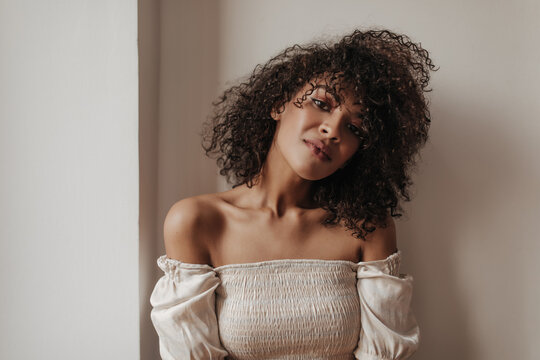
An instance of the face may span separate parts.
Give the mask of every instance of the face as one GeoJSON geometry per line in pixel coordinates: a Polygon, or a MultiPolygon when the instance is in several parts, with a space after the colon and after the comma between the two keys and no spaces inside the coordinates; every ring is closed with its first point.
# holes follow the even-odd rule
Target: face
{"type": "MultiPolygon", "coordinates": [[[[344,165],[354,154],[360,145],[361,104],[353,104],[353,99],[346,93],[340,94],[342,103],[338,106],[336,99],[321,86],[316,88],[302,103],[302,108],[299,108],[293,103],[305,93],[312,88],[308,83],[286,105],[281,114],[272,113],[272,118],[278,122],[274,139],[276,146],[290,166],[300,177],[309,180],[319,180],[332,174],[344,165]],[[310,143],[323,144],[329,157],[324,156],[319,150],[310,143]]],[[[323,85],[323,81],[316,84],[323,85]]]]}

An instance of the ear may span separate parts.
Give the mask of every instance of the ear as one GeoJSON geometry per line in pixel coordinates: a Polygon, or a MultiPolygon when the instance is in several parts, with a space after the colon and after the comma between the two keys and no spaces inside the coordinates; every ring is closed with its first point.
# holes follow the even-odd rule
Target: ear
{"type": "Polygon", "coordinates": [[[281,114],[278,114],[276,110],[273,108],[271,111],[271,117],[275,120],[277,121],[281,119],[281,114]]]}

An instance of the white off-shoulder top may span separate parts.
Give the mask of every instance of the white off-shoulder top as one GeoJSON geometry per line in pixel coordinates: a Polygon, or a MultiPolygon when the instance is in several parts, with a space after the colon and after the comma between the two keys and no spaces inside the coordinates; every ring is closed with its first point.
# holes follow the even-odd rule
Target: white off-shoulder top
{"type": "Polygon", "coordinates": [[[401,250],[384,259],[357,263],[343,260],[283,259],[212,267],[206,264],[186,263],[161,255],[156,262],[164,273],[155,286],[150,299],[152,307],[151,319],[159,337],[160,353],[163,360],[198,359],[223,359],[254,360],[275,359],[374,360],[407,359],[417,350],[420,339],[419,327],[411,308],[413,276],[400,273],[401,250]]]}

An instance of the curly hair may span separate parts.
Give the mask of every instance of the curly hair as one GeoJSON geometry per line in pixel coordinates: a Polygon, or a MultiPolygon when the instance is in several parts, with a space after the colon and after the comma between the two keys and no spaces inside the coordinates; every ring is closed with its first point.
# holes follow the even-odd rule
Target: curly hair
{"type": "Polygon", "coordinates": [[[302,108],[302,103],[315,87],[314,80],[319,79],[326,81],[326,91],[332,94],[339,105],[343,99],[340,95],[346,88],[362,106],[364,111],[360,132],[360,146],[343,168],[322,179],[313,181],[312,187],[313,201],[328,213],[322,223],[329,226],[342,222],[358,238],[365,240],[365,236],[379,226],[386,227],[388,216],[397,217],[402,216],[399,200],[410,201],[411,170],[416,166],[416,156],[426,142],[431,121],[428,102],[423,93],[433,90],[427,88],[431,69],[436,71],[428,52],[405,36],[390,31],[371,28],[365,31],[357,30],[333,42],[313,42],[302,46],[297,44],[287,48],[263,65],[257,65],[251,74],[226,90],[213,104],[214,110],[208,121],[203,124],[203,148],[209,158],[216,154],[219,171],[234,187],[244,184],[251,188],[261,171],[275,134],[276,123],[271,116],[272,111],[283,112],[284,106],[308,83],[313,87],[293,103],[302,108]]]}

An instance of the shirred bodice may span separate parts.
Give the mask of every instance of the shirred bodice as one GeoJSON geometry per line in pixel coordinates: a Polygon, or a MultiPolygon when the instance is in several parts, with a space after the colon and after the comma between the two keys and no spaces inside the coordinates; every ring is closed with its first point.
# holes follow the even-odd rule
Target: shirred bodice
{"type": "Polygon", "coordinates": [[[220,267],[215,269],[222,283],[216,290],[216,309],[221,342],[232,357],[240,359],[260,359],[261,354],[276,358],[285,359],[288,354],[301,354],[307,358],[315,359],[321,354],[325,354],[325,359],[354,359],[352,354],[357,344],[360,328],[360,307],[356,284],[356,273],[350,263],[341,261],[279,260],[248,264],[220,267]]]}

